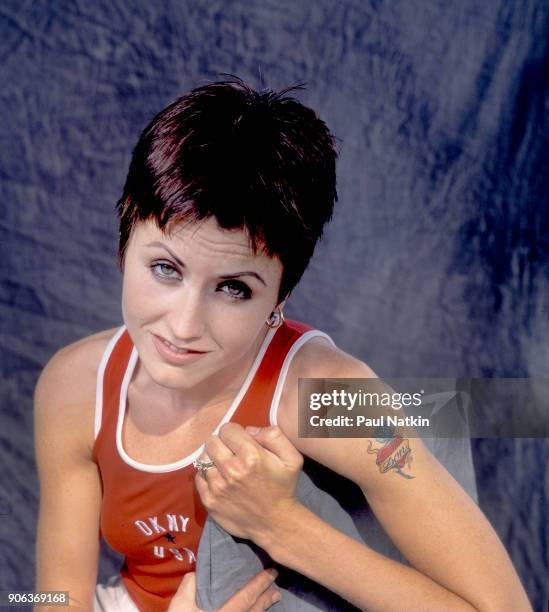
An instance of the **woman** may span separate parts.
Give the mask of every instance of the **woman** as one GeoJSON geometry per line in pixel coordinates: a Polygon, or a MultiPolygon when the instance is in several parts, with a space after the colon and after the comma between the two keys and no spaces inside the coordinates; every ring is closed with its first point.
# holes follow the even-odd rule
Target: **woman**
{"type": "MultiPolygon", "coordinates": [[[[372,610],[530,610],[527,599],[505,550],[479,509],[417,439],[409,440],[414,479],[404,478],[393,470],[381,475],[364,439],[302,439],[296,434],[297,378],[362,378],[376,376],[367,365],[337,349],[326,335],[299,322],[283,321],[284,303],[304,272],[336,200],[334,138],[315,113],[284,93],[257,93],[236,79],[199,87],[161,111],[145,129],[134,151],[124,191],[119,203],[123,326],[85,338],[57,352],[41,374],[35,396],[36,447],[41,487],[38,533],[38,589],[68,590],[74,603],[86,609],[194,610],[194,571],[198,544],[207,512],[232,535],[253,541],[274,560],[320,583],[358,608],[372,610]],[[383,526],[414,568],[395,563],[329,526],[296,500],[295,489],[303,454],[357,483],[383,526]],[[100,534],[125,557],[120,580],[95,588],[100,534]],[[403,505],[413,509],[413,524],[400,511],[403,505]]],[[[223,606],[222,610],[264,610],[278,597],[270,575],[263,572],[223,606]]]]}

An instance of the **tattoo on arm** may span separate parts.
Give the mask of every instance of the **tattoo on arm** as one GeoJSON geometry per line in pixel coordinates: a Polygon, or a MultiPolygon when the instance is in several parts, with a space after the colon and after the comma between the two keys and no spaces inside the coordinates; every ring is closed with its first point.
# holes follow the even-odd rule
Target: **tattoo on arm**
{"type": "Polygon", "coordinates": [[[393,470],[401,476],[407,479],[412,479],[415,477],[402,471],[404,467],[411,469],[412,455],[408,439],[398,435],[395,436],[391,435],[387,437],[375,437],[376,445],[369,441],[367,452],[376,455],[376,465],[378,466],[380,473],[386,473],[393,470]]]}

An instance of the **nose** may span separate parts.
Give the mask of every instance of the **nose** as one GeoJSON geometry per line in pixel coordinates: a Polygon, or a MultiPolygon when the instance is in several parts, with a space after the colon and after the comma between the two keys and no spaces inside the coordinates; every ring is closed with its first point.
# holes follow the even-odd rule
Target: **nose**
{"type": "Polygon", "coordinates": [[[170,330],[172,334],[172,341],[177,343],[180,346],[185,345],[202,338],[205,332],[206,314],[205,305],[199,292],[188,289],[184,289],[183,295],[179,294],[172,305],[170,318],[169,319],[170,330]]]}

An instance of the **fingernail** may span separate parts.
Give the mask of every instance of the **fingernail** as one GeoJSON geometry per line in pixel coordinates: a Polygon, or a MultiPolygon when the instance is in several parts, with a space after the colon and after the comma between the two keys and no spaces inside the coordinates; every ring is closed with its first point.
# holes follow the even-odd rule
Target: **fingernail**
{"type": "Polygon", "coordinates": [[[281,599],[281,595],[278,591],[274,593],[271,600],[272,604],[279,602],[281,599]]]}
{"type": "Polygon", "coordinates": [[[253,435],[257,434],[260,430],[261,428],[254,426],[246,426],[246,430],[249,431],[247,432],[253,435]]]}
{"type": "Polygon", "coordinates": [[[275,579],[278,575],[278,574],[277,570],[273,568],[269,568],[267,571],[272,578],[275,579]]]}

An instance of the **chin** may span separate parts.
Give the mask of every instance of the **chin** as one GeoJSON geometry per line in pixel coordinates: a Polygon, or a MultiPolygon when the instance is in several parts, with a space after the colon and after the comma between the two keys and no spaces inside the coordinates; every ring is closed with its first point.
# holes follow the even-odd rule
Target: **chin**
{"type": "Polygon", "coordinates": [[[150,372],[150,376],[156,385],[165,388],[175,390],[173,391],[190,389],[203,381],[202,377],[198,378],[194,376],[190,376],[185,372],[175,370],[171,372],[169,370],[170,366],[166,367],[153,368],[150,372]]]}

